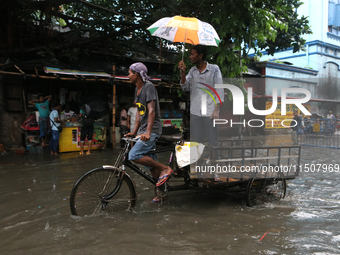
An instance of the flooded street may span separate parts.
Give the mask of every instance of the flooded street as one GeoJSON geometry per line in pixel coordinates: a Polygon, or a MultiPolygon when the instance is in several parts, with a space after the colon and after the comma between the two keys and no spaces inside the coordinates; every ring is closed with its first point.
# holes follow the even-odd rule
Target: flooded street
{"type": "MultiPolygon", "coordinates": [[[[168,254],[325,254],[340,254],[340,189],[338,172],[301,173],[297,179],[288,181],[287,198],[278,202],[250,208],[246,206],[242,195],[232,195],[215,192],[179,195],[174,193],[167,203],[161,205],[150,202],[154,195],[154,187],[131,170],[127,170],[136,184],[138,196],[137,204],[132,213],[126,212],[104,217],[80,217],[70,216],[69,196],[73,185],[80,176],[87,171],[105,164],[113,164],[116,150],[96,151],[91,156],[79,157],[77,153],[65,153],[56,158],[40,155],[14,155],[16,162],[5,161],[4,156],[0,156],[0,202],[1,206],[0,243],[2,254],[168,254]]],[[[340,164],[339,150],[303,146],[301,164],[340,164]]],[[[291,145],[291,140],[286,137],[271,136],[261,143],[268,145],[291,145]]]]}

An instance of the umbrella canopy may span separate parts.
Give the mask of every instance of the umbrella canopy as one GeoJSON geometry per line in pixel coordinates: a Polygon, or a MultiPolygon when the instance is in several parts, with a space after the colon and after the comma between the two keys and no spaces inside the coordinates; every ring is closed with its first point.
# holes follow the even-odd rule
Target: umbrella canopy
{"type": "Polygon", "coordinates": [[[191,18],[179,16],[172,17],[166,17],[159,20],[146,29],[152,34],[150,35],[155,36],[174,42],[182,42],[196,45],[197,44],[212,46],[218,46],[220,39],[217,33],[213,27],[209,23],[203,22],[196,18],[191,18]]]}

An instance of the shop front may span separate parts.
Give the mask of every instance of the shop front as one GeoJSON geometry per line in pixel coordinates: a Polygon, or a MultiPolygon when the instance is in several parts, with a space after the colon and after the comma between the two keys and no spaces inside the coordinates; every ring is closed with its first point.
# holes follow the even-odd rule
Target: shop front
{"type": "MultiPolygon", "coordinates": [[[[114,77],[112,74],[100,72],[87,72],[68,69],[64,70],[57,68],[43,67],[45,74],[35,77],[28,75],[24,83],[25,93],[23,93],[26,104],[25,106],[27,119],[33,121],[33,119],[38,118],[38,112],[35,106],[28,104],[29,101],[37,99],[38,95],[51,95],[52,97],[49,104],[50,112],[55,104],[61,104],[62,110],[59,114],[62,121],[63,130],[60,134],[59,141],[59,152],[63,152],[80,151],[81,118],[79,118],[79,113],[85,103],[94,102],[101,102],[107,105],[106,115],[98,120],[95,125],[91,149],[95,150],[100,149],[105,149],[107,145],[106,137],[113,137],[107,134],[110,126],[115,125],[115,120],[114,116],[115,112],[116,104],[114,77]],[[71,112],[72,116],[68,116],[71,112]]],[[[38,120],[33,123],[29,123],[26,125],[22,125],[22,129],[24,129],[25,135],[24,141],[26,149],[34,154],[38,146],[41,148],[39,138],[39,129],[38,120]]],[[[87,139],[85,142],[85,149],[87,146],[87,139]]]]}
{"type": "MultiPolygon", "coordinates": [[[[19,122],[21,126],[22,140],[25,149],[29,151],[40,147],[38,121],[33,122],[33,120],[38,118],[36,106],[27,103],[41,95],[45,96],[52,95],[49,107],[51,112],[55,103],[61,104],[64,111],[67,105],[73,113],[74,120],[70,120],[64,123],[64,128],[60,136],[59,152],[80,151],[80,140],[81,124],[79,120],[79,113],[83,104],[94,100],[98,100],[106,102],[109,108],[109,114],[96,123],[93,139],[92,150],[107,148],[112,143],[115,147],[115,143],[119,141],[117,133],[118,123],[122,102],[132,107],[135,86],[129,82],[127,76],[115,76],[115,66],[113,66],[113,74],[93,71],[82,71],[71,69],[54,68],[46,66],[42,68],[36,68],[34,73],[29,69],[24,69],[20,72],[6,71],[8,78],[4,81],[13,80],[13,76],[20,81],[21,86],[17,94],[21,101],[12,105],[14,106],[23,105],[20,109],[22,118],[19,122]],[[28,119],[32,120],[28,125],[23,125],[28,119]]],[[[158,78],[151,78],[159,93],[163,134],[180,133],[182,128],[183,110],[180,106],[181,100],[178,95],[174,86],[162,81],[158,78]]],[[[3,86],[7,87],[6,81],[3,86]]],[[[85,149],[87,144],[85,140],[85,149]]]]}
{"type": "MultiPolygon", "coordinates": [[[[80,151],[81,124],[78,122],[71,123],[67,122],[65,127],[63,129],[62,133],[60,133],[59,142],[59,152],[63,152],[80,151]]],[[[94,130],[92,139],[92,143],[91,150],[106,149],[106,127],[105,123],[99,122],[94,123],[94,130]]],[[[84,145],[84,149],[87,149],[88,143],[87,137],[84,145]]]]}

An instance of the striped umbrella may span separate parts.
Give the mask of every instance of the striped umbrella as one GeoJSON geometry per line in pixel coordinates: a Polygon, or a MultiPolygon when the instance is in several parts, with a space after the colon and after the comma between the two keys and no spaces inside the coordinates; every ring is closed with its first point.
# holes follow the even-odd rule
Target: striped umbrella
{"type": "Polygon", "coordinates": [[[215,30],[209,23],[203,22],[196,18],[192,18],[179,16],[172,17],[166,17],[159,20],[146,29],[152,34],[150,35],[155,36],[174,42],[180,42],[187,43],[195,45],[198,44],[212,46],[218,46],[220,42],[220,38],[215,30]]]}

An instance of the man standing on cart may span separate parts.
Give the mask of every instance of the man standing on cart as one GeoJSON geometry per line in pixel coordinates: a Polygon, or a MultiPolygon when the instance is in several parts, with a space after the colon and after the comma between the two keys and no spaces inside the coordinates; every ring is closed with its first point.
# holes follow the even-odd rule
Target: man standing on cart
{"type": "MultiPolygon", "coordinates": [[[[190,60],[195,66],[190,69],[186,76],[186,66],[184,61],[180,61],[178,67],[180,69],[181,75],[180,85],[184,91],[190,91],[190,141],[201,143],[204,143],[204,138],[208,137],[209,145],[213,147],[218,147],[218,138],[217,127],[213,125],[213,119],[219,119],[220,100],[224,102],[224,92],[223,88],[214,89],[216,84],[223,84],[221,72],[218,66],[213,64],[209,64],[206,60],[207,54],[207,47],[204,45],[194,45],[191,49],[190,60]],[[211,96],[207,96],[206,105],[206,112],[202,112],[202,95],[207,94],[207,90],[211,96]]],[[[219,176],[215,173],[215,181],[220,181],[219,176]]],[[[214,156],[218,158],[220,157],[220,151],[217,151],[217,155],[214,156]]]]}
{"type": "MultiPolygon", "coordinates": [[[[157,162],[154,154],[147,154],[150,150],[156,147],[156,142],[162,132],[162,128],[160,118],[160,111],[158,95],[157,91],[154,85],[149,81],[149,77],[147,75],[147,68],[143,63],[138,62],[131,65],[129,69],[129,74],[128,76],[131,82],[135,84],[136,87],[135,92],[135,101],[138,108],[135,123],[134,130],[124,136],[133,136],[137,135],[139,139],[129,153],[129,159],[137,163],[150,168],[152,176],[157,181],[156,188],[166,182],[173,171],[170,167],[157,162]]],[[[156,197],[152,200],[155,202],[160,202],[160,197],[156,197]]]]}
{"type": "Polygon", "coordinates": [[[186,66],[183,61],[180,60],[178,68],[180,69],[181,75],[180,85],[184,91],[190,91],[190,140],[201,143],[204,143],[204,137],[208,137],[209,144],[214,147],[218,147],[218,140],[217,127],[213,127],[213,119],[219,119],[219,115],[220,103],[217,96],[211,88],[215,90],[223,103],[224,99],[224,90],[221,88],[215,89],[215,83],[216,84],[223,84],[221,72],[218,66],[213,64],[210,64],[205,60],[207,55],[207,47],[204,45],[194,45],[191,49],[190,60],[195,66],[190,69],[186,76],[186,66]],[[202,105],[201,97],[203,93],[207,93],[203,89],[210,91],[211,95],[215,98],[216,104],[214,104],[214,100],[208,96],[207,99],[206,114],[201,113],[202,105]]]}

